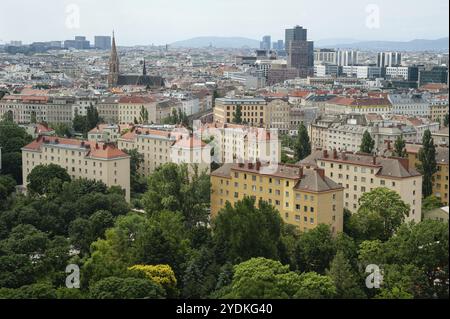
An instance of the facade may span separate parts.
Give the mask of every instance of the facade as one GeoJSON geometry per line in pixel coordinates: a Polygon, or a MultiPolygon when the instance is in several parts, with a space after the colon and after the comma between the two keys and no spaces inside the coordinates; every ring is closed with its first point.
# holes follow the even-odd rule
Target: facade
{"type": "Polygon", "coordinates": [[[104,98],[100,98],[96,106],[100,118],[102,118],[105,122],[110,123],[119,123],[119,102],[120,98],[118,97],[106,97],[104,98]]]}
{"type": "Polygon", "coordinates": [[[434,141],[436,145],[445,146],[449,147],[449,129],[445,127],[443,127],[443,128],[436,132],[432,132],[432,136],[434,141]]]}
{"type": "Polygon", "coordinates": [[[344,207],[352,212],[356,212],[359,207],[359,200],[364,193],[369,192],[378,187],[384,187],[397,192],[405,203],[410,205],[410,211],[406,221],[410,221],[421,222],[422,190],[422,177],[414,168],[410,166],[408,159],[378,157],[363,154],[332,151],[323,150],[325,151],[314,151],[311,155],[301,162],[302,165],[314,167],[318,167],[325,170],[325,175],[340,185],[344,186],[344,207]]]}
{"type": "Polygon", "coordinates": [[[282,64],[272,64],[272,67],[268,70],[267,75],[267,80],[266,84],[269,85],[274,85],[278,83],[285,83],[283,82],[290,79],[294,79],[300,76],[300,71],[296,68],[286,66],[288,65],[282,64]]]}
{"type": "Polygon", "coordinates": [[[254,163],[226,164],[211,174],[211,214],[214,219],[227,202],[233,204],[246,196],[254,198],[256,201],[263,200],[274,206],[279,211],[282,218],[286,223],[296,226],[300,231],[306,231],[314,228],[321,224],[329,225],[334,235],[343,231],[343,188],[325,176],[324,171],[320,169],[305,169],[301,166],[279,164],[275,169],[258,162],[254,163]]]}
{"type": "Polygon", "coordinates": [[[164,103],[167,101],[159,101],[154,98],[150,96],[124,96],[119,99],[118,108],[118,120],[120,124],[128,124],[137,122],[142,124],[141,117],[141,111],[143,107],[148,113],[148,123],[143,124],[154,124],[161,123],[161,120],[167,117],[171,114],[172,108],[170,103],[164,103]]]}
{"type": "Polygon", "coordinates": [[[389,115],[392,111],[392,107],[391,103],[387,98],[381,97],[366,97],[356,98],[340,97],[336,97],[327,101],[322,109],[325,112],[329,114],[335,113],[342,114],[356,113],[357,114],[364,114],[375,113],[381,115],[389,115]]]}
{"type": "Polygon", "coordinates": [[[72,107],[75,102],[75,98],[71,97],[60,97],[32,95],[6,95],[0,101],[0,119],[8,112],[12,112],[14,121],[19,124],[31,122],[33,116],[36,116],[36,122],[57,123],[72,123],[72,107]]]}
{"type": "Polygon", "coordinates": [[[420,95],[416,94],[405,94],[401,95],[397,94],[390,94],[388,97],[392,105],[392,113],[397,114],[411,116],[429,117],[431,115],[429,102],[420,95]]]}
{"type": "Polygon", "coordinates": [[[381,68],[385,67],[400,66],[402,63],[402,57],[401,53],[397,52],[379,52],[377,56],[377,66],[381,68]]]}
{"type": "Polygon", "coordinates": [[[116,144],[118,140],[124,132],[131,130],[134,126],[129,125],[105,124],[100,124],[88,132],[88,140],[91,141],[107,143],[111,142],[116,144]]]}
{"type": "Polygon", "coordinates": [[[418,77],[419,71],[418,67],[412,66],[413,67],[399,66],[391,66],[385,68],[385,78],[388,79],[399,79],[411,82],[416,82],[418,81],[418,77]]]}
{"type": "Polygon", "coordinates": [[[72,139],[65,139],[56,137],[40,136],[35,141],[22,148],[23,179],[25,184],[28,175],[34,167],[41,165],[56,164],[67,170],[67,173],[73,178],[84,178],[104,182],[108,187],[115,186],[119,186],[124,190],[126,200],[130,202],[130,157],[112,144],[91,142],[72,139]]]}
{"type": "Polygon", "coordinates": [[[437,83],[448,84],[449,82],[449,74],[448,67],[444,66],[435,66],[431,68],[419,71],[419,86],[423,86],[432,83],[437,83]]]}
{"type": "Polygon", "coordinates": [[[210,144],[214,149],[214,161],[217,163],[234,163],[238,161],[250,161],[258,159],[262,161],[277,163],[281,161],[281,141],[276,133],[262,128],[256,128],[243,125],[214,123],[204,125],[197,131],[193,131],[202,134],[195,136],[199,139],[204,140],[213,140],[210,144]]]}
{"type": "Polygon", "coordinates": [[[373,79],[380,78],[382,75],[382,68],[375,66],[370,66],[352,65],[348,65],[346,66],[342,66],[342,74],[348,77],[353,77],[359,79],[373,79]]]}
{"type": "Polygon", "coordinates": [[[229,123],[233,123],[234,114],[238,106],[242,107],[241,108],[242,114],[242,122],[255,126],[263,126],[267,124],[266,113],[266,109],[267,103],[265,99],[259,98],[219,98],[215,100],[214,115],[214,121],[222,124],[229,123]]]}
{"type": "MultiPolygon", "coordinates": [[[[162,128],[156,128],[144,125],[145,126],[137,126],[129,132],[124,134],[118,140],[118,147],[122,150],[131,150],[135,149],[144,156],[144,160],[139,170],[145,176],[149,176],[160,166],[167,163],[174,163],[179,164],[183,163],[188,163],[188,159],[195,159],[197,156],[206,154],[198,154],[198,152],[209,152],[209,148],[200,141],[191,138],[187,135],[183,133],[179,133],[172,127],[162,128]],[[180,141],[184,138],[187,141],[180,141]],[[190,146],[186,148],[186,144],[190,146]]],[[[209,173],[209,168],[210,162],[207,162],[208,156],[203,163],[198,163],[201,169],[206,169],[209,173]]]]}
{"type": "Polygon", "coordinates": [[[94,45],[96,49],[107,50],[111,50],[112,47],[111,42],[111,37],[109,36],[95,36],[94,39],[94,45]]]}
{"type": "Polygon", "coordinates": [[[307,40],[307,29],[303,29],[301,26],[297,26],[292,29],[286,29],[286,48],[288,59],[288,67],[295,68],[299,70],[299,77],[305,78],[313,75],[314,69],[314,46],[313,42],[307,40]]]}
{"type": "MultiPolygon", "coordinates": [[[[438,170],[433,176],[433,195],[440,199],[443,204],[447,205],[450,203],[449,198],[449,151],[448,147],[436,147],[436,159],[438,170]]],[[[421,144],[406,144],[406,150],[410,166],[415,167],[420,163],[418,156],[420,150],[422,146],[421,144]]]]}

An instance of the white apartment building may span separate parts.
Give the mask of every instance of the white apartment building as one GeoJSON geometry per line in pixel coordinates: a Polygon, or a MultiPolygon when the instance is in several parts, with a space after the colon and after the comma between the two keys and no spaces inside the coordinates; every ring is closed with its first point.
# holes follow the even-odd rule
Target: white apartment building
{"type": "Polygon", "coordinates": [[[425,99],[423,99],[420,95],[410,94],[389,94],[388,98],[392,105],[392,113],[402,115],[422,117],[428,117],[431,115],[430,110],[431,110],[429,102],[425,99]]]}

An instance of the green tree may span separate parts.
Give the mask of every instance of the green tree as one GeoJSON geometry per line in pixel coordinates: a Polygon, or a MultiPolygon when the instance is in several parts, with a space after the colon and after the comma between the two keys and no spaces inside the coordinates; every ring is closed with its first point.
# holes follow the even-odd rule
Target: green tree
{"type": "Polygon", "coordinates": [[[349,299],[362,298],[366,297],[364,293],[359,284],[359,279],[355,272],[352,268],[349,262],[342,251],[338,251],[330,265],[330,269],[327,271],[327,275],[332,279],[336,288],[336,297],[342,299],[349,299]]]}
{"type": "Polygon", "coordinates": [[[226,298],[237,299],[285,299],[292,298],[300,288],[300,276],[293,272],[289,271],[289,266],[283,266],[280,262],[259,257],[261,258],[253,258],[237,265],[234,268],[234,275],[228,293],[222,297],[226,298]]]}
{"type": "Polygon", "coordinates": [[[404,158],[407,156],[405,145],[406,147],[406,143],[402,136],[399,136],[396,140],[394,146],[393,156],[404,158]]]}
{"type": "Polygon", "coordinates": [[[24,129],[20,127],[10,119],[7,117],[0,121],[0,141],[2,168],[1,174],[10,175],[16,180],[17,184],[22,184],[22,165],[21,148],[28,144],[32,141],[32,137],[26,133],[24,129]]]}
{"type": "Polygon", "coordinates": [[[235,124],[242,124],[242,107],[241,105],[237,105],[234,113],[233,114],[233,118],[232,122],[235,124]]]}
{"type": "Polygon", "coordinates": [[[131,189],[132,193],[137,194],[141,194],[145,192],[147,188],[147,182],[145,178],[139,172],[140,168],[144,161],[144,156],[141,152],[140,154],[137,149],[130,150],[122,150],[130,156],[130,181],[131,189]]]}
{"type": "Polygon", "coordinates": [[[369,132],[369,131],[366,130],[363,135],[362,142],[360,147],[360,151],[364,153],[371,154],[373,153],[375,145],[375,141],[372,138],[369,132]]]}
{"type": "Polygon", "coordinates": [[[199,172],[198,166],[192,166],[192,171],[190,175],[187,164],[177,165],[172,163],[168,163],[157,168],[148,180],[148,189],[142,198],[142,202],[145,208],[146,212],[150,215],[156,212],[167,210],[182,213],[188,226],[192,227],[201,222],[206,223],[208,216],[208,208],[210,201],[210,183],[209,176],[204,172],[199,172]]]}
{"type": "Polygon", "coordinates": [[[30,115],[30,123],[35,124],[37,123],[36,112],[34,111],[32,111],[30,115]]]}
{"type": "Polygon", "coordinates": [[[334,242],[331,231],[328,225],[320,224],[316,228],[300,234],[300,235],[295,248],[295,256],[298,270],[304,272],[309,272],[311,271],[323,274],[330,263],[336,251],[334,242]]]}
{"type": "Polygon", "coordinates": [[[294,143],[295,158],[299,161],[304,159],[311,154],[311,146],[310,139],[308,134],[307,129],[303,122],[301,122],[301,123],[298,130],[298,135],[294,143]]]}
{"type": "Polygon", "coordinates": [[[432,210],[437,208],[441,208],[443,205],[440,199],[433,195],[431,195],[423,199],[422,204],[422,213],[428,212],[432,210]]]}
{"type": "Polygon", "coordinates": [[[164,298],[164,292],[161,286],[151,282],[150,280],[142,278],[129,278],[110,277],[103,279],[93,285],[90,289],[91,298],[98,299],[159,299],[164,298]]]}
{"type": "Polygon", "coordinates": [[[444,117],[444,119],[443,123],[444,127],[448,127],[449,125],[449,113],[446,113],[444,117]]]}
{"type": "Polygon", "coordinates": [[[224,262],[228,261],[234,263],[244,261],[254,257],[263,257],[273,259],[279,259],[278,248],[281,238],[281,231],[283,226],[283,222],[277,210],[266,202],[260,201],[257,208],[255,205],[255,200],[247,197],[242,200],[235,203],[234,207],[228,202],[213,221],[213,238],[216,245],[216,249],[219,259],[224,262]]]}
{"type": "Polygon", "coordinates": [[[336,297],[336,288],[331,277],[327,276],[320,275],[314,272],[309,272],[307,273],[303,273],[300,277],[300,286],[294,297],[298,299],[330,299],[336,297]]]}
{"type": "Polygon", "coordinates": [[[0,289],[0,299],[4,298],[7,299],[56,299],[57,295],[56,296],[56,291],[53,286],[47,283],[37,283],[35,284],[23,286],[17,289],[0,289]]]}
{"type": "Polygon", "coordinates": [[[373,298],[378,299],[413,299],[413,295],[407,292],[401,288],[395,287],[391,289],[384,289],[386,288],[381,289],[380,293],[373,298]]]}
{"type": "Polygon", "coordinates": [[[27,178],[28,183],[28,190],[32,193],[41,195],[45,194],[49,191],[48,187],[50,183],[53,179],[58,179],[62,182],[69,182],[71,179],[66,170],[58,165],[54,164],[47,165],[39,165],[33,168],[27,178]]]}
{"type": "MultiPolygon", "coordinates": [[[[6,200],[6,198],[14,192],[15,192],[16,182],[11,176],[7,175],[0,175],[0,200],[2,201],[6,200]]],[[[0,203],[0,210],[1,208],[1,201],[0,203]]]]}
{"type": "Polygon", "coordinates": [[[423,182],[422,191],[423,197],[427,197],[433,194],[432,188],[433,180],[432,181],[433,176],[437,171],[436,153],[436,149],[434,143],[430,130],[426,130],[424,133],[422,143],[422,147],[420,150],[418,155],[419,163],[417,167],[419,171],[423,176],[423,182]]]}
{"type": "Polygon", "coordinates": [[[98,112],[96,108],[91,104],[90,105],[87,109],[86,114],[86,131],[83,133],[86,133],[97,126],[99,124],[100,120],[98,112]]]}
{"type": "Polygon", "coordinates": [[[76,112],[73,119],[72,126],[75,131],[76,132],[85,134],[83,133],[87,132],[87,124],[86,117],[80,115],[76,112]]]}
{"type": "Polygon", "coordinates": [[[140,114],[140,124],[148,124],[149,120],[149,114],[147,109],[142,105],[141,107],[140,114]]]}
{"type": "Polygon", "coordinates": [[[404,203],[399,194],[386,188],[377,188],[372,191],[363,194],[359,200],[360,207],[357,213],[352,215],[350,223],[354,225],[355,232],[354,235],[361,239],[378,239],[385,241],[389,239],[403,222],[409,214],[410,208],[408,204],[404,203]]]}

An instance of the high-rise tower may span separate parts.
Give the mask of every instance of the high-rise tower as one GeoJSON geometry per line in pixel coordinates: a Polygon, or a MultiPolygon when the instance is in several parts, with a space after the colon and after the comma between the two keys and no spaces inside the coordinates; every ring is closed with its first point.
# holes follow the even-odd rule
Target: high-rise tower
{"type": "Polygon", "coordinates": [[[111,54],[109,62],[108,86],[111,87],[117,86],[119,77],[119,60],[116,45],[114,33],[113,31],[112,45],[111,54]]]}

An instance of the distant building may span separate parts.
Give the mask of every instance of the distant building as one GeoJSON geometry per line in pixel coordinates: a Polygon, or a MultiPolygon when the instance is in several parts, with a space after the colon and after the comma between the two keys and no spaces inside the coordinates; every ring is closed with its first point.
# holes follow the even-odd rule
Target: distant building
{"type": "Polygon", "coordinates": [[[66,49],[70,49],[85,50],[90,49],[90,41],[86,40],[86,37],[82,36],[76,36],[74,40],[68,40],[64,41],[64,48],[66,49]]]}
{"type": "Polygon", "coordinates": [[[96,45],[94,45],[96,49],[107,50],[111,50],[111,37],[109,36],[95,36],[94,40],[95,44],[96,45]]]}
{"type": "Polygon", "coordinates": [[[130,85],[139,86],[144,86],[152,88],[159,88],[164,86],[164,79],[160,76],[153,76],[147,75],[146,64],[143,60],[143,67],[142,74],[130,75],[124,75],[120,74],[120,64],[114,35],[113,33],[111,52],[109,63],[109,72],[107,80],[108,84],[110,88],[118,86],[130,85]]]}
{"type": "Polygon", "coordinates": [[[423,86],[427,84],[434,83],[440,83],[447,84],[448,82],[449,76],[449,72],[448,67],[444,66],[435,66],[431,68],[419,71],[419,86],[423,86]]]}
{"type": "Polygon", "coordinates": [[[264,36],[260,44],[260,49],[263,50],[270,50],[271,48],[271,36],[267,35],[265,36],[264,36]]]}
{"type": "Polygon", "coordinates": [[[299,70],[299,77],[305,78],[313,75],[314,71],[314,46],[313,42],[307,40],[307,29],[303,29],[301,26],[297,26],[292,29],[286,29],[285,33],[286,39],[286,49],[288,57],[288,67],[295,68],[299,70]]]}
{"type": "Polygon", "coordinates": [[[401,66],[402,62],[402,57],[401,53],[397,52],[379,52],[377,56],[377,66],[381,68],[385,67],[400,66],[401,66]]]}

